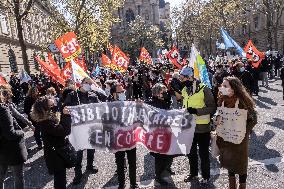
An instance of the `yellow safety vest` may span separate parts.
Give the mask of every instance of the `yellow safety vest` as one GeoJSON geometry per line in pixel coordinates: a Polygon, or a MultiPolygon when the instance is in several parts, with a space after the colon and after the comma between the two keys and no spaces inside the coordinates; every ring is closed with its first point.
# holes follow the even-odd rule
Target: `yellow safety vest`
{"type": "MultiPolygon", "coordinates": [[[[205,85],[201,84],[198,86],[202,88],[202,89],[196,93],[192,94],[194,95],[189,96],[187,92],[186,87],[184,87],[182,91],[183,103],[183,107],[185,108],[189,108],[189,107],[197,109],[202,108],[203,108],[206,106],[204,100],[204,86],[205,85]]],[[[208,114],[209,115],[205,115],[199,116],[195,115],[196,123],[197,124],[209,124],[210,122],[210,115],[208,114]]]]}

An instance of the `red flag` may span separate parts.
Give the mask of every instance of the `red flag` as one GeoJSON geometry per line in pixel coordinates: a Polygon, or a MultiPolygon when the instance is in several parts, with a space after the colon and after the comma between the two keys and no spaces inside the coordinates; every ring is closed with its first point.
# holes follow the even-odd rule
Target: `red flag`
{"type": "Polygon", "coordinates": [[[261,52],[253,45],[252,40],[249,40],[249,41],[245,48],[244,49],[245,53],[246,51],[246,57],[247,59],[251,59],[252,61],[252,65],[254,68],[258,68],[261,63],[262,60],[264,59],[265,55],[263,52],[261,52]]]}
{"type": "Polygon", "coordinates": [[[58,65],[52,57],[52,56],[49,52],[48,54],[48,58],[50,65],[50,66],[52,69],[52,71],[53,69],[55,73],[59,75],[60,75],[61,71],[59,66],[58,65]]]}
{"type": "Polygon", "coordinates": [[[103,66],[108,67],[111,65],[111,61],[109,57],[103,53],[102,54],[102,62],[103,66]]]}
{"type": "Polygon", "coordinates": [[[61,77],[60,73],[56,73],[58,72],[54,70],[53,67],[52,67],[47,63],[43,61],[38,57],[36,57],[36,59],[42,67],[47,74],[52,77],[53,80],[59,82],[60,84],[65,85],[65,80],[61,77]]]}
{"type": "Polygon", "coordinates": [[[142,47],[144,48],[141,48],[141,50],[139,60],[143,62],[146,62],[148,64],[153,64],[152,59],[149,53],[146,48],[142,47]]]}
{"type": "Polygon", "coordinates": [[[119,48],[115,46],[114,51],[113,49],[112,64],[113,65],[117,66],[117,69],[122,72],[126,71],[128,67],[129,63],[129,59],[119,48]]]}
{"type": "Polygon", "coordinates": [[[61,53],[63,57],[64,57],[66,61],[70,61],[70,60],[75,58],[78,57],[79,54],[81,54],[81,48],[77,40],[77,38],[74,32],[68,32],[56,40],[55,39],[55,44],[61,53]]]}
{"type": "Polygon", "coordinates": [[[3,85],[7,84],[6,79],[4,77],[0,76],[0,85],[3,85]]]}
{"type": "Polygon", "coordinates": [[[174,45],[171,50],[167,55],[167,56],[172,64],[176,66],[178,69],[182,69],[183,66],[181,65],[180,60],[180,55],[178,50],[174,45]]]}
{"type": "Polygon", "coordinates": [[[70,61],[69,63],[68,61],[62,70],[61,73],[61,77],[65,79],[66,80],[71,78],[72,76],[72,69],[70,61]]]}

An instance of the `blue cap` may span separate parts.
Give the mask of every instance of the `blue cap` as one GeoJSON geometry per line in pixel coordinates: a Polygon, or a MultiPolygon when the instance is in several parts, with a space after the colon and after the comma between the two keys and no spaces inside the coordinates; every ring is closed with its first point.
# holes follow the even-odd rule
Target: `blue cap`
{"type": "Polygon", "coordinates": [[[189,77],[194,75],[194,72],[193,68],[186,66],[184,66],[181,71],[180,74],[181,75],[189,77]]]}

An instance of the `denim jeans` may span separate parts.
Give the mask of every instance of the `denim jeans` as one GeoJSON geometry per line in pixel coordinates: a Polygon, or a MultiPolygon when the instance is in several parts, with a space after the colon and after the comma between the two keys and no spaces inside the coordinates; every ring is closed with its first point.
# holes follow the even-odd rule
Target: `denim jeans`
{"type": "MultiPolygon", "coordinates": [[[[10,167],[13,174],[14,180],[14,189],[23,189],[24,187],[24,175],[23,168],[24,164],[18,164],[20,165],[9,166],[10,167]]],[[[6,177],[7,172],[8,170],[8,165],[6,165],[0,164],[0,189],[4,189],[4,181],[6,177]]]]}

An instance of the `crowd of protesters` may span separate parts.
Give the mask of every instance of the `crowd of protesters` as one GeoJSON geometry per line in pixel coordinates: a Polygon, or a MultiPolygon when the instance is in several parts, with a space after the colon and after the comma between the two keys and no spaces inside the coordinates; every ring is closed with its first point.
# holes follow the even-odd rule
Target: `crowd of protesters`
{"type": "MultiPolygon", "coordinates": [[[[16,75],[12,75],[8,85],[0,85],[0,188],[4,187],[5,176],[9,165],[13,173],[15,188],[24,188],[24,163],[27,159],[27,151],[24,139],[24,130],[30,129],[34,131],[34,135],[38,150],[44,149],[44,156],[49,173],[54,176],[54,188],[62,189],[66,187],[66,164],[54,149],[62,147],[66,144],[66,137],[71,133],[71,116],[66,106],[74,106],[82,104],[118,101],[128,101],[139,100],[161,109],[168,109],[186,108],[188,112],[196,116],[196,128],[191,150],[188,156],[190,167],[189,175],[183,181],[188,182],[198,178],[198,153],[201,161],[201,184],[208,184],[210,177],[210,164],[209,153],[211,125],[217,107],[224,103],[226,107],[230,108],[235,106],[236,101],[239,101],[239,108],[248,110],[247,133],[242,143],[238,145],[227,142],[218,136],[217,142],[220,152],[220,160],[221,166],[229,170],[229,183],[230,189],[236,188],[236,174],[239,174],[239,189],[246,189],[246,184],[248,160],[248,146],[249,134],[258,121],[252,96],[259,93],[258,80],[261,79],[264,87],[269,87],[268,78],[272,79],[278,75],[282,80],[282,85],[284,89],[284,71],[280,55],[274,58],[268,55],[257,69],[252,66],[251,60],[239,59],[226,62],[215,62],[212,67],[208,66],[208,72],[212,89],[194,78],[194,70],[187,65],[179,72],[171,64],[143,65],[129,66],[128,70],[124,73],[112,71],[102,67],[100,72],[90,78],[83,79],[79,86],[70,79],[66,80],[65,87],[59,84],[46,75],[31,75],[31,81],[22,83],[16,75]],[[18,111],[22,105],[26,117],[22,116],[18,111]]],[[[125,188],[125,154],[127,155],[131,188],[138,188],[136,180],[136,148],[131,150],[116,152],[115,157],[117,168],[116,172],[118,176],[119,188],[125,188]]],[[[164,171],[175,174],[171,167],[174,157],[155,153],[151,153],[155,158],[155,181],[164,186],[169,183],[161,176],[164,171]]],[[[78,151],[73,184],[76,185],[80,183],[82,178],[82,167],[83,151],[78,151]]],[[[87,171],[94,174],[98,172],[98,167],[93,166],[95,150],[87,149],[87,171]]]]}

